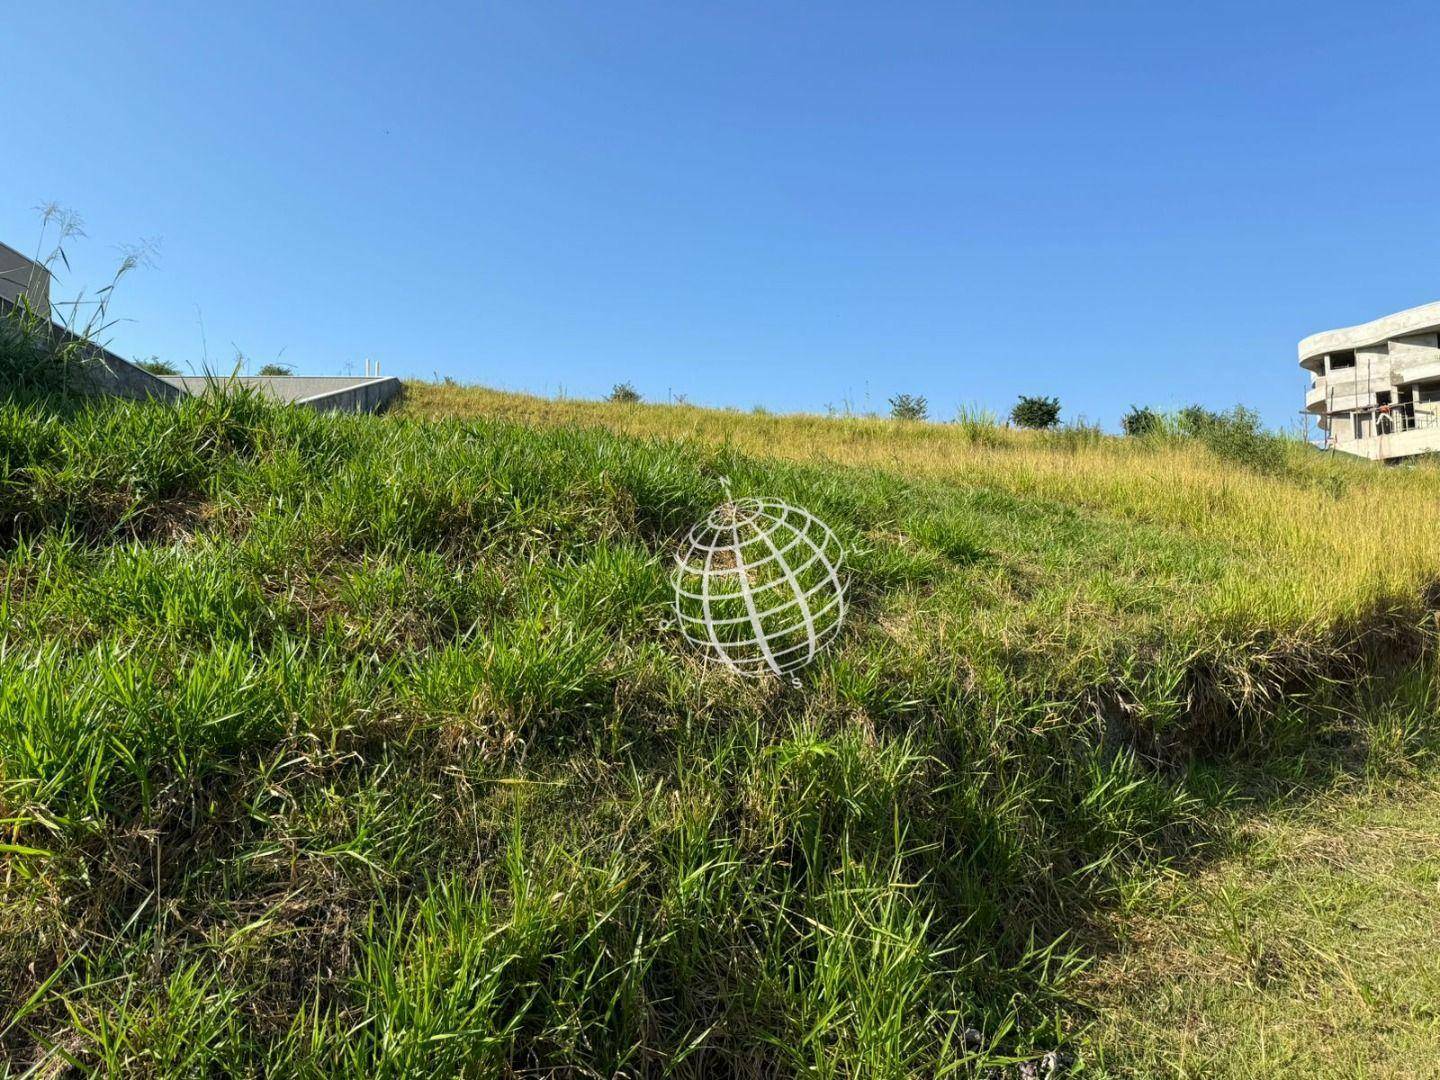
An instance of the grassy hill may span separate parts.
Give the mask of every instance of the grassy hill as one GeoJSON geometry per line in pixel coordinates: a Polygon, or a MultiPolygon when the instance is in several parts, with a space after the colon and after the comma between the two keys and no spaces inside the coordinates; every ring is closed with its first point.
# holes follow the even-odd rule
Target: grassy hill
{"type": "Polygon", "coordinates": [[[320,416],[234,393],[172,407],[27,396],[0,404],[0,763],[5,831],[0,924],[0,1060],[113,1074],[957,1076],[1067,1048],[1095,1075],[1145,1051],[1145,1038],[1097,1022],[1091,971],[1121,917],[1177,870],[1196,873],[1253,805],[1414,767],[1430,749],[1440,488],[1433,469],[1385,470],[1291,446],[1016,432],[981,423],[927,425],[573,403],[418,385],[391,416],[320,416]],[[704,664],[667,620],[669,562],[684,531],[722,498],[721,476],[741,495],[771,495],[807,507],[835,528],[848,550],[853,613],[837,645],[791,685],[736,680],[704,664]]]}

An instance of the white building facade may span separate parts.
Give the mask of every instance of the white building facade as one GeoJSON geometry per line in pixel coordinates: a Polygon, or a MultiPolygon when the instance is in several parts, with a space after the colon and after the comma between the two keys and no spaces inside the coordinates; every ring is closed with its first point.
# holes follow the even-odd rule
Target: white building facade
{"type": "Polygon", "coordinates": [[[1305,400],[1305,411],[1317,416],[1327,447],[1376,460],[1396,460],[1440,450],[1440,301],[1407,310],[1360,325],[1322,332],[1303,339],[1298,346],[1299,364],[1313,375],[1305,400]]]}

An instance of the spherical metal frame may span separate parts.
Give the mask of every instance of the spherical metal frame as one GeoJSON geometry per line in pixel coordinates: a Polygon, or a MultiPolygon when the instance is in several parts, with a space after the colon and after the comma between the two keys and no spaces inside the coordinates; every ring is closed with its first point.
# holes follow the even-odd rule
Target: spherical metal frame
{"type": "Polygon", "coordinates": [[[846,615],[845,584],[840,573],[845,553],[830,527],[807,511],[775,499],[746,498],[722,503],[689,532],[672,579],[675,592],[674,608],[682,634],[710,657],[746,677],[785,676],[809,664],[838,633],[846,615]],[[711,611],[713,600],[732,600],[738,595],[743,601],[744,615],[718,619],[711,611]],[[711,587],[716,578],[733,576],[739,592],[716,595],[711,587]],[[747,627],[750,636],[727,641],[719,631],[723,627],[747,627]],[[777,650],[771,644],[803,631],[803,641],[777,650]],[[773,630],[774,617],[794,610],[797,618],[773,630]],[[820,580],[807,588],[800,578],[817,567],[820,580]],[[758,570],[772,574],[780,573],[757,587],[751,582],[758,570]],[[684,600],[699,602],[699,617],[685,610],[684,600]],[[811,607],[814,598],[823,604],[816,610],[811,607]],[[791,552],[800,560],[792,566],[791,552]]]}

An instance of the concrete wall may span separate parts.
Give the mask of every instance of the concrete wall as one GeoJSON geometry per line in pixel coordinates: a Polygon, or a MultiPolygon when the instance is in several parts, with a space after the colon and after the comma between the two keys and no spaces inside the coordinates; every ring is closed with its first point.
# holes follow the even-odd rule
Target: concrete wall
{"type": "Polygon", "coordinates": [[[400,381],[394,377],[375,378],[288,376],[165,376],[164,381],[181,392],[193,394],[203,393],[209,386],[230,383],[257,390],[268,396],[284,402],[306,405],[319,411],[374,412],[398,396],[402,389],[400,381]]]}
{"type": "Polygon", "coordinates": [[[96,345],[85,343],[79,347],[87,359],[81,369],[82,388],[87,392],[140,400],[152,399],[168,401],[178,400],[183,394],[161,379],[96,345]]]}
{"type": "MultiPolygon", "coordinates": [[[[231,378],[215,376],[155,376],[97,344],[87,341],[51,322],[49,331],[56,340],[75,345],[81,361],[75,372],[75,389],[83,393],[123,397],[128,399],[174,401],[191,394],[203,393],[209,386],[226,384],[231,378]]],[[[375,412],[399,396],[403,386],[398,378],[236,376],[233,381],[284,402],[305,405],[318,411],[375,412]]],[[[13,309],[14,303],[0,299],[0,316],[13,309]]]]}
{"type": "Polygon", "coordinates": [[[17,304],[22,296],[28,298],[31,309],[46,318],[50,316],[50,302],[49,298],[50,276],[49,270],[7,245],[0,243],[0,300],[12,305],[17,304]]]}
{"type": "MultiPolygon", "coordinates": [[[[403,385],[395,377],[219,376],[155,376],[96,343],[84,340],[51,320],[48,331],[55,341],[74,346],[80,362],[75,371],[74,389],[84,393],[123,397],[129,399],[174,401],[189,394],[202,393],[209,385],[233,381],[243,386],[252,387],[280,401],[305,405],[318,411],[376,412],[401,394],[403,385]]],[[[0,317],[13,310],[25,291],[15,282],[43,281],[45,310],[48,315],[48,273],[12,249],[0,243],[0,317]],[[17,271],[6,278],[4,273],[7,266],[17,271]],[[7,279],[14,286],[5,292],[7,279]],[[38,268],[40,277],[31,276],[38,268]]]]}
{"type": "MultiPolygon", "coordinates": [[[[49,332],[55,341],[74,346],[81,361],[76,373],[74,389],[87,393],[111,395],[134,399],[174,400],[181,395],[174,388],[96,343],[84,340],[51,320],[49,332]]],[[[0,317],[14,309],[24,296],[34,313],[48,320],[51,313],[49,293],[50,275],[46,268],[4,244],[0,244],[0,317]]]]}
{"type": "MultiPolygon", "coordinates": [[[[139,400],[152,399],[173,401],[181,397],[181,391],[97,344],[83,339],[51,321],[48,332],[56,342],[75,346],[80,362],[76,369],[73,389],[83,393],[107,395],[139,400]]],[[[0,299],[0,317],[14,309],[12,301],[0,299]]]]}
{"type": "Polygon", "coordinates": [[[319,411],[375,412],[401,395],[402,385],[398,378],[384,377],[371,379],[346,388],[330,391],[296,401],[319,411]]]}

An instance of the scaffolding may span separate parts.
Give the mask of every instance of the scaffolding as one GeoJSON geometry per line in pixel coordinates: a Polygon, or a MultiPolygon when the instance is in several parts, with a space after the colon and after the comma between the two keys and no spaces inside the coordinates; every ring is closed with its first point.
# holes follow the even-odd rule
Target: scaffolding
{"type": "MultiPolygon", "coordinates": [[[[1336,437],[1334,421],[1339,417],[1351,422],[1357,415],[1365,418],[1361,424],[1363,433],[1348,441],[1368,440],[1415,430],[1440,428],[1440,413],[1434,408],[1421,407],[1440,405],[1440,402],[1423,402],[1412,396],[1409,400],[1369,404],[1344,410],[1337,414],[1334,410],[1335,387],[1331,386],[1326,389],[1325,409],[1319,418],[1318,426],[1323,434],[1322,449],[1333,450],[1341,440],[1336,437]]],[[[1367,399],[1374,397],[1373,384],[1367,367],[1366,390],[1365,395],[1367,399]]],[[[1415,394],[1416,388],[1393,387],[1393,391],[1397,396],[1403,392],[1415,394]]],[[[1306,418],[1308,442],[1308,421],[1311,414],[1307,408],[1301,412],[1306,418]]]]}

